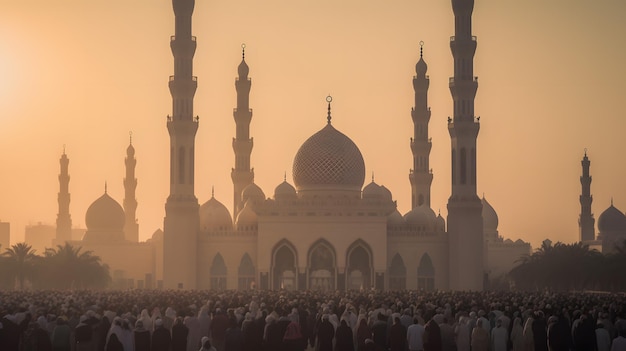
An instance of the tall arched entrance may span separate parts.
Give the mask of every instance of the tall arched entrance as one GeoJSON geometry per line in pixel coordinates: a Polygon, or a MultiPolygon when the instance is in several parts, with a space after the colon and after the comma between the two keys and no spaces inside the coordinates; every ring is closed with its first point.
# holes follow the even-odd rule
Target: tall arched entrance
{"type": "Polygon", "coordinates": [[[418,289],[426,291],[434,291],[435,279],[435,273],[433,264],[431,258],[426,252],[422,257],[419,264],[418,271],[418,289]]]}
{"type": "Polygon", "coordinates": [[[406,268],[403,261],[402,257],[397,252],[391,261],[391,265],[389,269],[389,290],[402,290],[406,289],[406,268]]]}
{"type": "Polygon", "coordinates": [[[272,288],[276,290],[281,289],[292,290],[296,290],[298,286],[297,283],[297,256],[295,248],[292,244],[285,240],[275,246],[272,256],[271,283],[272,288]]]}
{"type": "Polygon", "coordinates": [[[346,283],[346,289],[368,289],[372,287],[373,281],[373,261],[371,251],[368,245],[363,240],[358,240],[350,246],[347,252],[346,283]]]}
{"type": "Polygon", "coordinates": [[[313,244],[310,249],[308,255],[308,289],[323,291],[335,290],[336,286],[336,256],[335,251],[331,244],[322,239],[313,244]]]}

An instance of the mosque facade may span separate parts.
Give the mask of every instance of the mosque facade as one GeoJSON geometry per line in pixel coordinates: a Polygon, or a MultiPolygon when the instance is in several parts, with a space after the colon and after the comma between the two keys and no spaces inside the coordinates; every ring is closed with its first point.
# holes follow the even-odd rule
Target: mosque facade
{"type": "MultiPolygon", "coordinates": [[[[251,158],[253,146],[250,127],[252,112],[249,103],[251,88],[250,70],[243,55],[236,81],[237,106],[234,111],[236,134],[232,145],[236,160],[231,172],[233,184],[233,213],[214,197],[200,205],[194,193],[194,144],[199,122],[193,111],[193,98],[198,84],[191,68],[197,42],[190,29],[195,0],[173,0],[175,31],[170,44],[174,58],[174,75],[168,80],[174,108],[166,123],[170,138],[170,194],[166,200],[163,230],[157,230],[149,241],[139,243],[135,196],[135,150],[131,142],[127,150],[124,207],[110,197],[106,192],[89,207],[86,214],[87,230],[82,240],[73,242],[100,256],[111,268],[115,282],[126,287],[181,289],[302,289],[325,290],[368,289],[483,290],[489,280],[505,274],[523,254],[530,254],[530,244],[520,241],[504,240],[498,233],[498,217],[493,207],[476,193],[476,145],[480,124],[474,113],[474,98],[479,84],[472,70],[477,38],[471,32],[473,0],[452,0],[456,34],[449,40],[454,62],[454,76],[448,80],[454,103],[454,115],[447,120],[451,141],[452,180],[447,221],[430,208],[432,172],[429,166],[431,143],[428,133],[430,110],[427,100],[429,82],[426,63],[421,52],[413,80],[415,103],[411,113],[415,131],[410,144],[413,156],[413,166],[409,174],[412,208],[407,214],[400,214],[390,190],[372,180],[366,184],[364,159],[356,143],[332,125],[331,97],[326,98],[329,105],[324,125],[300,146],[293,161],[293,184],[285,179],[269,194],[255,184],[251,158]]],[[[68,241],[70,234],[68,158],[63,153],[61,163],[57,241],[68,241]]]]}

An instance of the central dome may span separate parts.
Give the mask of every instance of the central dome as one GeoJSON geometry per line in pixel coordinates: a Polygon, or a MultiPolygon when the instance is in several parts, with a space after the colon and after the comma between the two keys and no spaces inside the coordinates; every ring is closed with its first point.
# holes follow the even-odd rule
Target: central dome
{"type": "Polygon", "coordinates": [[[355,143],[345,135],[337,130],[329,123],[325,127],[313,135],[302,144],[295,157],[293,165],[293,172],[294,182],[298,191],[319,189],[334,190],[361,190],[365,179],[365,167],[362,155],[355,143]]]}

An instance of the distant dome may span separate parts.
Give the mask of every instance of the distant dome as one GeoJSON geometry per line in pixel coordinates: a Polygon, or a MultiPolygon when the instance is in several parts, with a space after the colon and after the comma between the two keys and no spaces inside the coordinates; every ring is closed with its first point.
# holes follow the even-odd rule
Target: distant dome
{"type": "Polygon", "coordinates": [[[392,199],[392,194],[390,190],[383,185],[381,185],[381,190],[383,199],[391,201],[392,199]]]}
{"type": "Polygon", "coordinates": [[[387,219],[387,226],[389,227],[396,228],[401,227],[405,225],[405,221],[403,217],[400,212],[397,209],[389,215],[387,219]]]}
{"type": "Polygon", "coordinates": [[[274,194],[274,198],[277,200],[294,199],[297,197],[295,188],[285,180],[275,188],[274,194]]]}
{"type": "Polygon", "coordinates": [[[367,185],[363,188],[362,197],[365,199],[374,199],[381,198],[383,195],[381,187],[373,181],[367,185]]]}
{"type": "Polygon", "coordinates": [[[109,232],[119,232],[123,231],[125,220],[125,216],[124,211],[121,205],[107,194],[105,190],[105,193],[91,204],[86,212],[85,221],[88,231],[109,232]]]}
{"type": "Polygon", "coordinates": [[[482,208],[483,226],[484,229],[490,231],[497,231],[498,226],[499,222],[497,214],[495,210],[483,196],[482,201],[481,199],[482,204],[482,208]]]}
{"type": "Polygon", "coordinates": [[[227,208],[223,204],[213,197],[203,204],[199,209],[200,225],[200,229],[204,231],[227,231],[233,229],[233,225],[232,218],[227,208]]]}
{"type": "Polygon", "coordinates": [[[319,189],[360,191],[363,185],[365,177],[365,167],[363,158],[358,148],[352,140],[328,123],[327,125],[304,142],[296,154],[293,165],[293,174],[295,186],[299,190],[319,190],[319,189]]]}
{"type": "Polygon", "coordinates": [[[157,229],[153,234],[151,238],[153,240],[163,240],[163,235],[164,235],[162,230],[161,229],[157,229]]]}
{"type": "Polygon", "coordinates": [[[404,219],[407,225],[411,228],[420,228],[424,230],[432,230],[434,226],[436,218],[434,212],[426,204],[422,204],[422,205],[413,209],[404,215],[404,219]]]}
{"type": "Polygon", "coordinates": [[[598,230],[601,232],[621,232],[626,231],[626,216],[618,209],[612,205],[604,211],[598,218],[598,230]]]}
{"type": "Polygon", "coordinates": [[[255,183],[251,183],[243,189],[242,194],[242,202],[244,203],[248,201],[249,200],[251,200],[255,202],[261,202],[265,199],[265,195],[261,188],[257,185],[255,183]]]}
{"type": "Polygon", "coordinates": [[[248,228],[252,227],[253,228],[257,226],[258,220],[257,214],[253,210],[250,202],[246,202],[243,208],[237,216],[236,225],[237,229],[241,230],[247,227],[248,228]]]}

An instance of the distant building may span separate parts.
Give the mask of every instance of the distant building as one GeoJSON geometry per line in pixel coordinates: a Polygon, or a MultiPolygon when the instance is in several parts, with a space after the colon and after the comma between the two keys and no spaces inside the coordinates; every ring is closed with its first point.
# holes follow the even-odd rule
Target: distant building
{"type": "Polygon", "coordinates": [[[6,222],[1,222],[0,220],[0,253],[4,252],[6,249],[10,247],[10,223],[6,222]]]}
{"type": "Polygon", "coordinates": [[[32,225],[27,225],[25,228],[25,242],[30,245],[37,255],[43,255],[46,248],[52,248],[52,243],[56,236],[56,227],[53,225],[39,223],[32,225]]]}
{"type": "MultiPolygon", "coordinates": [[[[471,32],[472,0],[453,0],[455,35],[450,41],[455,64],[454,76],[448,80],[454,103],[454,115],[447,120],[452,148],[452,189],[448,204],[448,222],[430,208],[432,171],[429,167],[431,140],[428,135],[430,111],[427,101],[429,82],[426,63],[421,52],[413,81],[415,104],[410,114],[415,128],[410,144],[413,156],[413,167],[408,174],[413,208],[402,216],[390,191],[373,180],[365,186],[364,158],[356,144],[332,125],[331,100],[329,96],[326,121],[320,120],[321,129],[308,138],[297,151],[293,163],[293,186],[285,177],[269,197],[255,182],[251,159],[253,140],[250,135],[251,110],[249,104],[251,82],[244,52],[236,81],[237,105],[233,113],[237,132],[232,144],[236,160],[231,172],[233,187],[233,214],[213,196],[200,207],[194,191],[195,137],[199,122],[192,109],[197,80],[192,71],[196,40],[191,34],[192,0],[174,0],[176,31],[170,42],[174,59],[174,75],[168,80],[173,103],[172,115],[166,119],[170,139],[170,193],[166,201],[163,230],[157,230],[147,242],[138,242],[135,191],[135,150],[131,142],[127,150],[124,207],[105,192],[87,210],[85,218],[87,229],[82,240],[71,242],[95,253],[110,267],[116,287],[187,289],[366,289],[483,290],[491,280],[507,272],[521,256],[530,253],[530,244],[520,241],[505,240],[498,233],[498,216],[490,204],[476,195],[477,153],[476,142],[480,125],[474,114],[474,100],[478,83],[473,74],[473,58],[477,41],[471,32]]],[[[61,163],[57,240],[65,240],[70,223],[67,160],[64,152],[61,163]]]]}

